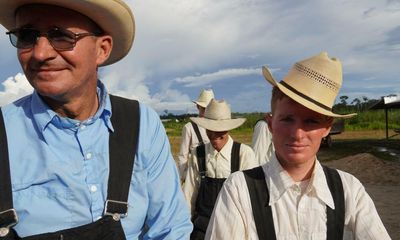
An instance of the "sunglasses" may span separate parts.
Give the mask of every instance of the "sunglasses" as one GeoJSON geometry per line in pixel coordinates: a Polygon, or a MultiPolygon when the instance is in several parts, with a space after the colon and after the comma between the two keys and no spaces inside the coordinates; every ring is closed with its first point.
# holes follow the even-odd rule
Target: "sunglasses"
{"type": "Polygon", "coordinates": [[[29,49],[33,48],[39,38],[39,37],[43,36],[47,38],[52,47],[56,50],[64,51],[65,50],[72,50],[75,46],[77,41],[82,38],[88,36],[99,36],[101,33],[92,33],[88,32],[84,33],[75,33],[65,29],[57,28],[53,28],[48,31],[43,33],[36,29],[30,28],[18,28],[5,33],[9,36],[11,44],[15,47],[19,49],[29,49]]]}

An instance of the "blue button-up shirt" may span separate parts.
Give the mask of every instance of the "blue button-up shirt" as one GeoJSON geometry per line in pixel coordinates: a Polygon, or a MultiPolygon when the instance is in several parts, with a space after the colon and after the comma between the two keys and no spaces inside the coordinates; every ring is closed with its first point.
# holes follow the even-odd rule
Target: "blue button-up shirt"
{"type": "MultiPolygon", "coordinates": [[[[103,85],[99,80],[97,89],[100,102],[100,107],[94,116],[84,121],[80,121],[61,117],[51,110],[36,92],[2,108],[8,140],[14,207],[20,220],[15,229],[21,237],[71,228],[95,221],[102,217],[107,193],[107,185],[109,170],[109,130],[114,131],[110,119],[112,111],[109,97],[103,85]]],[[[127,239],[137,239],[142,234],[144,239],[188,239],[192,228],[189,211],[180,188],[178,174],[170,150],[170,145],[158,115],[153,110],[140,103],[140,126],[138,146],[130,186],[128,216],[121,221],[127,239]],[[149,229],[146,233],[142,233],[145,223],[149,229]]]]}

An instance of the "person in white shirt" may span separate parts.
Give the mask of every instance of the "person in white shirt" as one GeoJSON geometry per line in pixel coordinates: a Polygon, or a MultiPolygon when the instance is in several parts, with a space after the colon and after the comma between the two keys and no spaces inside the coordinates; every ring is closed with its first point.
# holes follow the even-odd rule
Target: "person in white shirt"
{"type": "MultiPolygon", "coordinates": [[[[181,141],[180,150],[178,154],[178,166],[181,182],[184,182],[186,175],[188,165],[188,161],[190,158],[190,152],[196,147],[201,144],[208,143],[209,141],[205,129],[190,121],[183,126],[182,132],[182,136],[181,141]]],[[[214,97],[214,93],[212,89],[204,89],[200,94],[197,100],[192,102],[195,103],[199,113],[198,116],[203,118],[205,109],[209,103],[214,97]]]]}
{"type": "Polygon", "coordinates": [[[231,118],[231,111],[227,103],[223,100],[219,101],[213,99],[207,107],[203,118],[199,117],[190,119],[200,126],[204,127],[210,140],[207,144],[199,146],[192,151],[192,159],[189,163],[187,175],[183,187],[183,192],[191,210],[194,229],[191,235],[191,239],[204,239],[204,235],[214,206],[215,201],[225,179],[233,172],[240,170],[250,169],[259,166],[253,151],[250,146],[233,141],[228,132],[233,129],[237,128],[245,122],[246,118],[231,118]]]}
{"type": "Polygon", "coordinates": [[[267,162],[272,157],[274,149],[273,147],[272,140],[272,135],[268,128],[267,119],[267,115],[271,114],[270,113],[266,113],[263,119],[258,120],[255,126],[253,131],[252,142],[252,148],[259,163],[261,165],[267,162]]]}
{"type": "Polygon", "coordinates": [[[271,104],[272,116],[268,117],[268,125],[273,135],[275,153],[268,163],[258,168],[232,174],[225,182],[217,200],[206,234],[206,239],[324,239],[369,239],[384,240],[390,238],[379,216],[372,200],[359,180],[350,174],[342,171],[328,168],[321,165],[316,156],[322,139],[329,134],[332,124],[333,118],[347,118],[356,114],[339,115],[332,112],[332,106],[342,84],[342,70],[340,61],[335,58],[329,58],[325,51],[316,56],[297,62],[280,82],[275,81],[268,69],[263,67],[263,75],[273,86],[271,104]]]}

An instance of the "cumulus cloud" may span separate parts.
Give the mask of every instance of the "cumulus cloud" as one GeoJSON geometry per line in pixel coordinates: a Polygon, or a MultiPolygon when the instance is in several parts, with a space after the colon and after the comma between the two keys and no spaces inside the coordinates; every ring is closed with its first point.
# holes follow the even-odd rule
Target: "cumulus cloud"
{"type": "Polygon", "coordinates": [[[4,91],[0,91],[0,106],[10,103],[22,97],[31,93],[32,93],[33,89],[27,80],[24,74],[19,73],[13,77],[10,77],[3,81],[2,84],[4,91]]]}
{"type": "MultiPolygon", "coordinates": [[[[400,85],[396,82],[400,71],[398,67],[400,26],[400,0],[380,1],[370,0],[358,1],[336,0],[283,1],[263,0],[173,0],[168,1],[154,0],[127,0],[126,2],[132,7],[136,22],[136,36],[132,50],[123,60],[101,70],[101,78],[112,93],[141,100],[159,111],[167,109],[185,111],[191,111],[190,99],[197,98],[200,88],[212,86],[217,95],[223,96],[241,111],[251,111],[265,108],[262,104],[267,96],[265,88],[252,88],[248,86],[257,81],[265,85],[258,66],[267,65],[276,70],[273,75],[278,79],[282,78],[294,62],[324,50],[342,60],[345,82],[341,93],[348,95],[363,94],[370,96],[381,96],[400,91],[400,85]],[[254,101],[251,96],[258,96],[261,101],[254,101]]],[[[5,79],[19,72],[15,52],[5,35],[0,35],[0,45],[3,53],[0,57],[0,78],[5,79]]]]}

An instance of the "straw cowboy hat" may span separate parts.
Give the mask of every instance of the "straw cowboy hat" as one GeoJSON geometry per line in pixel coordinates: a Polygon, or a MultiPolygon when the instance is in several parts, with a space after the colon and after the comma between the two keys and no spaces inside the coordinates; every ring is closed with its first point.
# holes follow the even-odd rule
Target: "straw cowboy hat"
{"type": "Polygon", "coordinates": [[[206,108],[210,101],[214,98],[214,94],[212,89],[207,89],[209,90],[203,90],[200,94],[197,100],[193,102],[202,107],[206,108]]]}
{"type": "Polygon", "coordinates": [[[288,74],[284,77],[282,81],[278,82],[274,79],[270,71],[265,66],[261,69],[266,80],[274,86],[276,86],[286,95],[295,101],[308,108],[324,115],[339,118],[348,118],[356,115],[355,113],[343,115],[333,113],[332,109],[335,99],[338,94],[342,84],[342,68],[340,60],[336,58],[329,58],[327,52],[321,52],[320,54],[298,62],[291,68],[288,74]]]}
{"type": "Polygon", "coordinates": [[[208,130],[219,132],[228,131],[236,128],[242,125],[246,120],[245,118],[241,118],[231,119],[231,111],[226,101],[222,100],[218,100],[212,99],[206,108],[205,111],[204,117],[190,117],[191,121],[208,130]]]}
{"type": "Polygon", "coordinates": [[[118,61],[127,55],[132,45],[134,37],[135,29],[134,17],[128,5],[121,0],[0,0],[0,22],[6,29],[10,30],[16,28],[15,14],[16,10],[23,5],[32,4],[45,4],[59,6],[73,10],[87,16],[100,26],[104,32],[111,35],[113,39],[113,48],[109,57],[102,66],[108,65],[118,61]]]}

